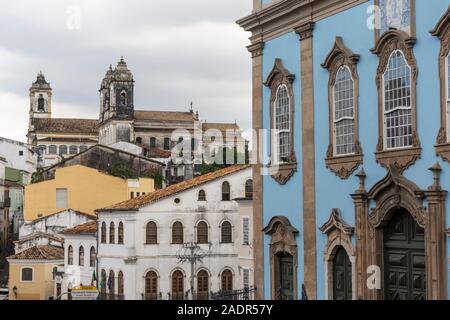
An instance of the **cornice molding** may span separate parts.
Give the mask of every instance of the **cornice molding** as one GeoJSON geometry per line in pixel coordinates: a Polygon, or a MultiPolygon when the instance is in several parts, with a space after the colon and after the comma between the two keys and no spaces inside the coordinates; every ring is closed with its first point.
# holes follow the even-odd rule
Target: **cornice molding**
{"type": "Polygon", "coordinates": [[[236,23],[242,27],[246,31],[252,32],[251,41],[266,41],[277,37],[285,33],[292,32],[296,26],[304,24],[308,22],[316,22],[323,19],[358,5],[370,1],[368,0],[283,0],[285,1],[276,2],[267,7],[257,11],[243,18],[239,19],[236,23]]]}

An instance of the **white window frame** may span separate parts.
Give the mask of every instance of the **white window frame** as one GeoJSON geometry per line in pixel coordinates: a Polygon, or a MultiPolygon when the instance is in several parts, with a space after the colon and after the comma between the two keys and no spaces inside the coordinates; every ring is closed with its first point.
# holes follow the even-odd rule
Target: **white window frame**
{"type": "MultiPolygon", "coordinates": [[[[280,135],[283,133],[288,133],[289,143],[287,146],[288,148],[288,152],[290,153],[292,141],[291,136],[291,116],[292,118],[291,111],[291,99],[288,88],[286,84],[280,84],[277,89],[274,102],[272,107],[273,109],[273,123],[275,131],[274,134],[275,140],[274,149],[274,153],[279,164],[280,163],[286,163],[281,159],[280,148],[280,135]],[[286,90],[288,102],[288,109],[289,121],[287,122],[288,126],[288,129],[279,130],[277,127],[277,121],[276,123],[277,116],[277,112],[278,94],[281,88],[283,88],[286,90]]],[[[288,156],[289,158],[289,153],[288,156]]]]}
{"type": "Polygon", "coordinates": [[[242,219],[242,245],[249,246],[250,244],[250,217],[248,216],[243,216],[242,219]],[[245,231],[247,231],[247,236],[248,240],[246,244],[245,240],[246,236],[245,235],[245,231]],[[247,230],[245,228],[245,220],[247,220],[248,221],[247,230]]]}
{"type": "MultiPolygon", "coordinates": [[[[411,110],[411,122],[413,121],[412,116],[413,109],[412,108],[412,77],[413,77],[412,73],[412,69],[407,60],[404,51],[397,49],[392,51],[389,57],[386,69],[383,74],[382,81],[382,87],[381,89],[383,93],[382,109],[383,121],[383,144],[385,150],[398,150],[407,149],[412,147],[412,145],[403,146],[399,147],[388,147],[387,127],[386,118],[387,111],[385,110],[386,106],[386,100],[385,79],[386,73],[389,67],[389,62],[390,64],[391,59],[395,53],[400,52],[404,60],[409,71],[410,79],[410,104],[409,108],[403,107],[398,107],[389,111],[389,113],[398,110],[411,110]]],[[[413,131],[413,123],[411,123],[411,127],[413,131]]]]}
{"type": "Polygon", "coordinates": [[[250,274],[250,269],[248,268],[242,268],[242,285],[243,289],[250,288],[250,281],[251,283],[250,274]],[[247,281],[245,280],[246,276],[247,276],[247,281]],[[247,272],[247,275],[246,274],[247,272]]]}
{"type": "Polygon", "coordinates": [[[333,109],[333,129],[332,127],[333,133],[333,154],[338,157],[350,155],[354,155],[356,152],[356,147],[355,143],[356,141],[356,137],[355,108],[355,81],[352,74],[351,70],[348,65],[340,66],[336,72],[336,79],[332,89],[333,109]],[[347,69],[348,73],[350,74],[350,78],[352,82],[352,89],[353,95],[352,99],[353,117],[345,116],[336,121],[336,102],[335,97],[337,81],[339,72],[343,69],[347,69]],[[350,153],[344,153],[338,154],[337,149],[337,138],[336,125],[337,123],[346,120],[353,120],[353,138],[354,136],[353,147],[354,151],[350,153]]]}

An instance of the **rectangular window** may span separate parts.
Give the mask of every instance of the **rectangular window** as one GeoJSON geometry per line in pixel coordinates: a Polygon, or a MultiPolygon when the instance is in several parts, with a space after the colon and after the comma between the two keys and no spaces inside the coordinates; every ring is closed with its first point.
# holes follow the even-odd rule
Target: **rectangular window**
{"type": "Polygon", "coordinates": [[[23,151],[19,151],[19,156],[23,156],[23,151]]]}
{"type": "Polygon", "coordinates": [[[244,289],[248,289],[250,286],[250,273],[249,269],[243,269],[243,287],[244,289]]]}
{"type": "Polygon", "coordinates": [[[66,209],[68,206],[68,190],[66,189],[56,189],[56,208],[61,209],[66,209]]]}
{"type": "Polygon", "coordinates": [[[164,150],[169,150],[170,148],[170,138],[164,138],[164,150]]]}
{"type": "Polygon", "coordinates": [[[249,217],[243,217],[243,221],[242,219],[243,225],[243,245],[249,245],[249,226],[250,222],[249,217]]]}
{"type": "Polygon", "coordinates": [[[133,199],[134,197],[134,192],[130,192],[130,199],[133,199]]]}
{"type": "Polygon", "coordinates": [[[21,271],[21,281],[24,282],[32,282],[33,280],[33,269],[28,267],[23,267],[21,271]]]}

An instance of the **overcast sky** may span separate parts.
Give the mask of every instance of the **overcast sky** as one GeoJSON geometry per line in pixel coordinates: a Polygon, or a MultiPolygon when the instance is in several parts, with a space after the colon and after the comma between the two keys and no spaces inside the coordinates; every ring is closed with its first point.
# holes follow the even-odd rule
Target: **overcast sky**
{"type": "Polygon", "coordinates": [[[25,141],[28,122],[29,101],[28,90],[41,69],[53,88],[52,117],[70,117],[97,118],[99,109],[98,89],[109,65],[115,66],[122,55],[133,73],[135,81],[135,108],[142,110],[169,110],[188,111],[191,100],[200,114],[200,118],[209,122],[238,122],[244,130],[251,128],[251,58],[245,48],[249,35],[236,25],[235,21],[251,12],[252,0],[67,0],[14,1],[0,0],[0,136],[25,141]]]}

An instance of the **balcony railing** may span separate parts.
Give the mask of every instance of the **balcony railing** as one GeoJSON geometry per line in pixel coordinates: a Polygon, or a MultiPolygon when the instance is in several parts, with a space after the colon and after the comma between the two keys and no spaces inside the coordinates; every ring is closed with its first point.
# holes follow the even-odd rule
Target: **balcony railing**
{"type": "Polygon", "coordinates": [[[246,288],[238,290],[226,291],[222,290],[218,292],[214,293],[211,293],[211,300],[253,300],[254,298],[254,294],[258,288],[254,287],[248,287],[250,288],[246,288]]]}

